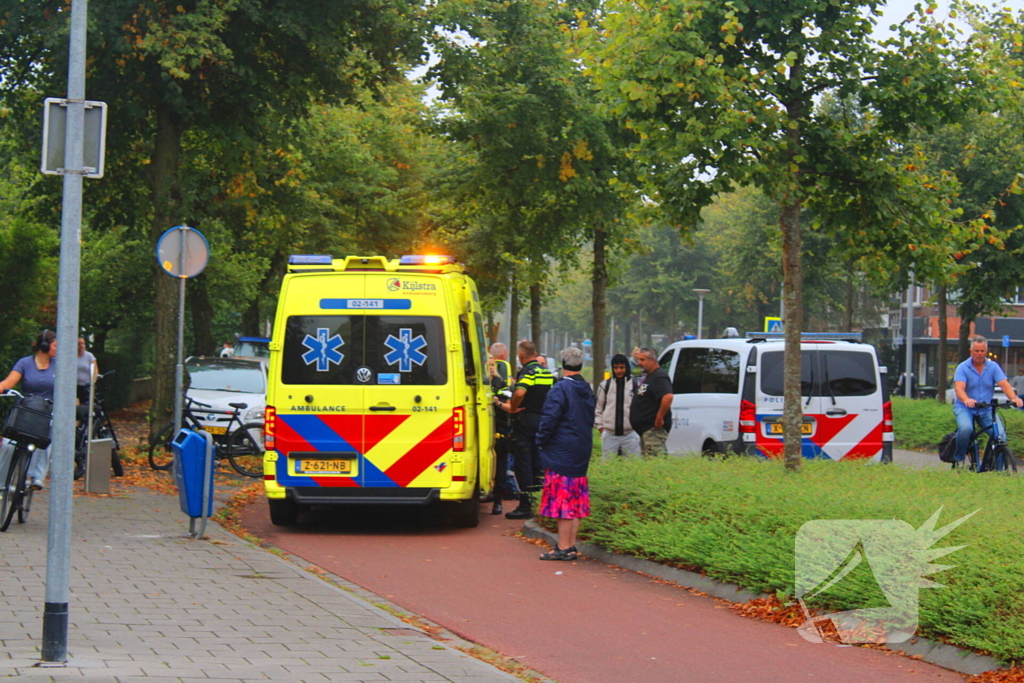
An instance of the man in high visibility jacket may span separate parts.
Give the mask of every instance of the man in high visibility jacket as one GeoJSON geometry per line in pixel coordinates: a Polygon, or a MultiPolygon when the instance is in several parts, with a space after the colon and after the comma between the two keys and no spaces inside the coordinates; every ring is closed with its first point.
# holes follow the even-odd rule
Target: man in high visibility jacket
{"type": "Polygon", "coordinates": [[[554,383],[554,375],[539,361],[536,346],[531,341],[521,341],[517,347],[517,355],[521,368],[516,377],[516,383],[511,401],[501,408],[512,416],[515,452],[515,475],[521,491],[519,507],[505,515],[507,519],[528,519],[533,517],[533,494],[540,490],[543,472],[536,443],[536,435],[547,394],[554,383]]]}

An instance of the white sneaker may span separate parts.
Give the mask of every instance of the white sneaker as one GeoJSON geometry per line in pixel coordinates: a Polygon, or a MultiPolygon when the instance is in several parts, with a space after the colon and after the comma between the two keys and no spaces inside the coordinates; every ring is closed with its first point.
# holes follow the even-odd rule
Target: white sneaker
{"type": "Polygon", "coordinates": [[[45,488],[43,482],[33,477],[29,477],[29,484],[28,488],[32,491],[41,491],[45,488]]]}

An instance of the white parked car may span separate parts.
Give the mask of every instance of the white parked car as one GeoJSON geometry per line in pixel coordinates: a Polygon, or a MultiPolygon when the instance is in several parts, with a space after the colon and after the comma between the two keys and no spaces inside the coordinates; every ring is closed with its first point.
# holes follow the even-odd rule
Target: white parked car
{"type": "Polygon", "coordinates": [[[211,411],[233,411],[231,403],[246,404],[241,411],[241,423],[262,422],[266,405],[267,379],[266,364],[258,360],[227,358],[205,358],[191,357],[185,361],[190,385],[185,395],[196,401],[206,404],[209,408],[192,405],[192,411],[207,431],[216,436],[225,436],[231,416],[211,411]]]}

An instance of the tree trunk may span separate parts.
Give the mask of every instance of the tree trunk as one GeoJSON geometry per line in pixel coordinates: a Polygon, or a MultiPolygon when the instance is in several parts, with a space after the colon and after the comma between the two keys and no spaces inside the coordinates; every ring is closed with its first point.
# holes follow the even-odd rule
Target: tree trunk
{"type": "Polygon", "coordinates": [[[263,336],[259,298],[258,294],[249,304],[242,313],[241,330],[244,335],[257,336],[263,336]]]}
{"type": "Polygon", "coordinates": [[[511,278],[510,295],[509,338],[510,342],[509,349],[509,360],[513,374],[518,371],[518,354],[517,350],[518,338],[518,326],[520,309],[517,279],[514,273],[511,278]]]}
{"type": "Polygon", "coordinates": [[[937,290],[938,326],[939,341],[938,346],[937,371],[937,391],[936,398],[941,403],[945,403],[945,396],[948,366],[947,360],[948,350],[947,290],[945,285],[940,285],[937,290]]]}
{"type": "Polygon", "coordinates": [[[531,339],[537,347],[538,353],[545,356],[547,349],[542,349],[541,297],[542,289],[541,283],[534,283],[530,285],[530,303],[531,325],[531,339]]]}
{"type": "Polygon", "coordinates": [[[803,324],[802,291],[802,241],[800,221],[801,202],[784,202],[779,213],[783,240],[783,261],[785,312],[784,391],[784,457],[786,470],[799,471],[802,464],[802,435],[801,352],[801,332],[803,324]]]}
{"type": "Polygon", "coordinates": [[[623,348],[627,356],[630,356],[634,346],[632,338],[632,320],[630,316],[625,316],[623,319],[623,348]]]}
{"type": "Polygon", "coordinates": [[[961,308],[959,312],[960,314],[960,324],[958,342],[958,362],[965,360],[970,356],[968,340],[970,336],[970,327],[974,320],[974,314],[966,310],[961,308]]]}
{"type": "MultiPolygon", "coordinates": [[[[153,245],[164,231],[179,224],[181,217],[181,195],[179,183],[180,157],[184,125],[180,118],[164,106],[159,106],[156,113],[156,137],[149,170],[149,181],[153,211],[150,235],[153,245]]],[[[178,302],[179,282],[154,265],[154,323],[156,342],[154,365],[154,394],[150,417],[150,433],[153,437],[172,416],[174,408],[174,368],[176,360],[178,302]]]]}
{"type": "Polygon", "coordinates": [[[848,265],[848,270],[846,283],[845,302],[845,307],[843,319],[843,331],[849,333],[853,332],[854,311],[855,299],[855,289],[854,285],[855,281],[855,263],[851,260],[848,265]]]}
{"type": "MultiPolygon", "coordinates": [[[[205,278],[191,279],[186,290],[187,302],[192,322],[192,352],[203,355],[210,354],[216,354],[219,346],[213,336],[212,329],[213,308],[207,291],[205,278]]],[[[184,352],[186,356],[191,354],[184,352]]]]}
{"type": "Polygon", "coordinates": [[[608,276],[605,250],[606,232],[595,228],[593,243],[594,258],[592,300],[593,326],[592,340],[593,368],[592,381],[595,393],[605,371],[606,323],[606,293],[608,276]]]}

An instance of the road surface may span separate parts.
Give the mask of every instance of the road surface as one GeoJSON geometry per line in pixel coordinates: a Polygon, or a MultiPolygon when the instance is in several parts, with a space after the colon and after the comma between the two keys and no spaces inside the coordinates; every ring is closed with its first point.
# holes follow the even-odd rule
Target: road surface
{"type": "Polygon", "coordinates": [[[451,529],[420,517],[411,509],[334,508],[321,510],[316,521],[285,529],[271,526],[265,502],[258,502],[243,510],[243,525],[258,537],[369,590],[460,635],[510,657],[563,683],[674,683],[776,681],[814,681],[841,683],[963,682],[963,676],[916,660],[877,650],[806,642],[792,629],[738,616],[719,602],[643,576],[588,560],[573,563],[538,561],[541,548],[515,535],[522,523],[485,515],[478,529],[451,529]]]}

